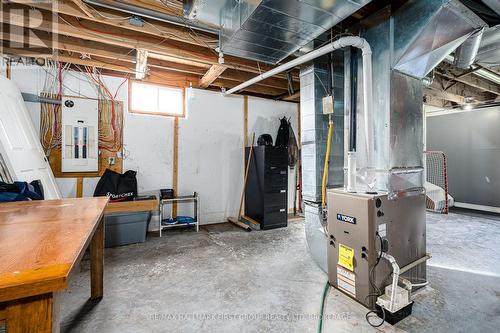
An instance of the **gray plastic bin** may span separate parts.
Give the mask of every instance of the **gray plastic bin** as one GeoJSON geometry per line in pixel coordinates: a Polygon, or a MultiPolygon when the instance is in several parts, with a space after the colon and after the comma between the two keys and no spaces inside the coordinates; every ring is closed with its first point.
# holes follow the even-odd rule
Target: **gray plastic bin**
{"type": "Polygon", "coordinates": [[[105,216],[105,247],[112,247],[145,242],[149,221],[151,216],[150,212],[135,212],[131,213],[110,214],[105,216]]]}

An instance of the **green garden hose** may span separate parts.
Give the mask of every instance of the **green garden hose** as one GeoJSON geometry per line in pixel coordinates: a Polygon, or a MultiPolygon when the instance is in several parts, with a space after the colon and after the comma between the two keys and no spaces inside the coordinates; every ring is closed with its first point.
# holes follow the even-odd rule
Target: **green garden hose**
{"type": "Polygon", "coordinates": [[[322,331],[323,317],[325,304],[325,300],[330,286],[328,281],[327,281],[324,287],[321,303],[320,311],[320,315],[318,321],[317,333],[321,333],[322,331]]]}

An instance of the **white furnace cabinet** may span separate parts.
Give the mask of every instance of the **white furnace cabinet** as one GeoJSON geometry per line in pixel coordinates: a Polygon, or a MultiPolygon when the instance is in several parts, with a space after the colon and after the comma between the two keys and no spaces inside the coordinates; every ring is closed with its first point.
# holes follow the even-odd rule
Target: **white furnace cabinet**
{"type": "Polygon", "coordinates": [[[90,99],[66,96],[63,96],[62,103],[62,172],[98,172],[98,101],[94,99],[90,99]]]}

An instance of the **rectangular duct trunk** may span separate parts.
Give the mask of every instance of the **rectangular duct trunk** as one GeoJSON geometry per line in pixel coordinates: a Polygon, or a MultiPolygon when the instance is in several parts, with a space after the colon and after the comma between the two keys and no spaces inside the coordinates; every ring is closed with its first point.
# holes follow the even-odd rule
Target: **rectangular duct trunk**
{"type": "MultiPolygon", "coordinates": [[[[228,0],[221,12],[221,23],[220,42],[222,52],[239,57],[275,64],[292,54],[371,1],[372,0],[338,0],[334,1],[314,0],[244,0],[238,1],[228,0]]],[[[210,10],[207,6],[201,10],[210,10]]]]}
{"type": "MultiPolygon", "coordinates": [[[[362,66],[361,60],[358,61],[358,87],[357,110],[358,116],[357,141],[358,191],[378,191],[388,192],[390,198],[423,193],[423,107],[421,79],[454,50],[484,23],[467,8],[456,0],[429,0],[427,1],[410,1],[394,12],[389,6],[372,15],[361,23],[356,32],[368,41],[372,49],[373,75],[373,125],[374,159],[372,167],[367,164],[362,103],[364,96],[360,95],[363,83],[361,78],[362,66]]],[[[346,91],[346,99],[350,98],[349,91],[346,91]]]]}
{"type": "MultiPolygon", "coordinates": [[[[328,116],[323,114],[322,99],[330,93],[330,75],[328,71],[327,57],[323,57],[312,63],[304,65],[300,72],[300,88],[301,124],[302,182],[302,192],[304,200],[315,202],[321,202],[321,188],[328,133],[328,116]]],[[[344,177],[343,166],[344,136],[344,84],[343,51],[334,51],[333,56],[333,77],[334,113],[332,117],[334,123],[330,155],[330,164],[328,176],[328,187],[342,186],[344,177]]]]}

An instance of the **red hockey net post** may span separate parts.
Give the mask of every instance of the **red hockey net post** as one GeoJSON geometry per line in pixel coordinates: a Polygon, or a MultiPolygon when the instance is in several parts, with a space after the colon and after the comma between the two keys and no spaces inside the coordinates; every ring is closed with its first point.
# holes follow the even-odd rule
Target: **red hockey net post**
{"type": "Polygon", "coordinates": [[[442,191],[428,191],[426,203],[428,208],[446,214],[449,212],[449,202],[447,167],[447,161],[445,153],[441,151],[424,151],[424,154],[426,162],[426,181],[442,189],[442,191]]]}

